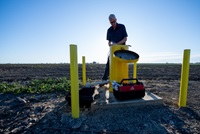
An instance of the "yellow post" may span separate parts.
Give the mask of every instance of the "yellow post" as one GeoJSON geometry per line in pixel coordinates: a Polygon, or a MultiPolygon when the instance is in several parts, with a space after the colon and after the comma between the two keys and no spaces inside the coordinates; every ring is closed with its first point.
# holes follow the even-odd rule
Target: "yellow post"
{"type": "Polygon", "coordinates": [[[70,70],[71,86],[71,101],[72,113],[72,117],[75,118],[79,118],[79,90],[78,75],[78,69],[77,54],[77,46],[73,44],[71,44],[70,47],[70,70]]]}
{"type": "MultiPolygon", "coordinates": [[[[137,78],[137,62],[134,62],[134,67],[133,74],[133,78],[137,78]]],[[[133,82],[136,83],[136,81],[133,82]]]]}
{"type": "Polygon", "coordinates": [[[86,67],[85,60],[85,56],[82,56],[82,81],[83,85],[86,85],[86,67]]]}
{"type": "Polygon", "coordinates": [[[178,105],[181,107],[186,107],[187,95],[188,86],[189,72],[190,56],[190,49],[186,49],[185,48],[183,57],[182,70],[180,85],[180,88],[179,101],[178,105]]]}

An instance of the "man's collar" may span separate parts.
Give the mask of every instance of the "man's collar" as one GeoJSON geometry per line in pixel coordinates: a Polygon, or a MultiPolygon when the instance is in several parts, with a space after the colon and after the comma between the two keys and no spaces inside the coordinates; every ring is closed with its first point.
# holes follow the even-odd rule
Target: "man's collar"
{"type": "MultiPolygon", "coordinates": [[[[118,23],[116,21],[116,27],[115,30],[118,26],[119,27],[118,23]]],[[[111,26],[113,30],[114,30],[114,28],[111,26]]]]}

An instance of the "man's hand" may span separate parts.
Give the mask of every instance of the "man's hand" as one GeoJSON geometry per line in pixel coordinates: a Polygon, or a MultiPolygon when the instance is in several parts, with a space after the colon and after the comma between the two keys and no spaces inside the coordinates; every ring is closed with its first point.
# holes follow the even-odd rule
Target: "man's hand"
{"type": "Polygon", "coordinates": [[[117,45],[117,43],[112,43],[112,45],[117,45]]]}
{"type": "Polygon", "coordinates": [[[109,46],[117,45],[118,44],[110,41],[108,43],[109,46]]]}
{"type": "Polygon", "coordinates": [[[111,41],[109,41],[108,44],[110,46],[112,46],[111,41]]]}
{"type": "Polygon", "coordinates": [[[111,46],[119,44],[122,44],[127,41],[127,37],[124,37],[122,40],[117,43],[115,43],[110,41],[109,40],[108,45],[111,46]]]}

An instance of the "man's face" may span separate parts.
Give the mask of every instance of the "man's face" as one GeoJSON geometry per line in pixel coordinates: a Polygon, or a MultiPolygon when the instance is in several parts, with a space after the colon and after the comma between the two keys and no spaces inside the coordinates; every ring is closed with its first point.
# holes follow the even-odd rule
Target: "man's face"
{"type": "Polygon", "coordinates": [[[116,24],[116,18],[111,18],[110,21],[110,25],[111,23],[112,27],[116,27],[117,22],[116,24]]]}

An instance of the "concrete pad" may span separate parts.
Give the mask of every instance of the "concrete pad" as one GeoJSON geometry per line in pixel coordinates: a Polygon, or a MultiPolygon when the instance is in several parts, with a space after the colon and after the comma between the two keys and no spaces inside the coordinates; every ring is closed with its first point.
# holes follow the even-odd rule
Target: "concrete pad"
{"type": "Polygon", "coordinates": [[[93,102],[91,106],[91,110],[107,108],[120,107],[138,106],[145,105],[152,105],[161,104],[163,103],[162,98],[150,92],[146,91],[144,97],[140,99],[136,99],[130,100],[120,101],[115,98],[112,92],[111,91],[110,93],[108,88],[100,88],[98,89],[97,89],[96,93],[98,97],[97,96],[94,102],[93,102]]]}

